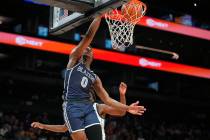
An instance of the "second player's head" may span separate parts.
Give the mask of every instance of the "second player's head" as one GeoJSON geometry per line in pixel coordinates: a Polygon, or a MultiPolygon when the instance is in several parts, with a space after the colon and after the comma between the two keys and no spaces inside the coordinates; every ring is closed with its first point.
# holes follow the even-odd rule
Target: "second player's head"
{"type": "Polygon", "coordinates": [[[82,60],[85,64],[90,65],[92,63],[93,59],[93,52],[91,46],[90,46],[88,47],[87,47],[83,53],[82,58],[82,60]]]}

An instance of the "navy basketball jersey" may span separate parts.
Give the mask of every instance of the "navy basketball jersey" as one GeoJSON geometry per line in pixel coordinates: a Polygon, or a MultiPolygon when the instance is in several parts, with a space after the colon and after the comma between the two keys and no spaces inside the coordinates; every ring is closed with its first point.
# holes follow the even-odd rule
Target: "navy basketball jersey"
{"type": "Polygon", "coordinates": [[[95,81],[96,80],[96,76],[93,71],[90,70],[86,68],[86,67],[83,63],[79,63],[72,68],[67,70],[65,74],[64,85],[64,100],[69,100],[73,99],[80,100],[87,99],[89,100],[90,98],[89,91],[91,87],[95,81]]]}

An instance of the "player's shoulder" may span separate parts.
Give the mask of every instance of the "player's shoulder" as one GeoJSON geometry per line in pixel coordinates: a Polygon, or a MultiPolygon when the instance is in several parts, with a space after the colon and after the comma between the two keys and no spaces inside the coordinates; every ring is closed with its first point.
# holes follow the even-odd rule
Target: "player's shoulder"
{"type": "Polygon", "coordinates": [[[67,66],[66,70],[72,70],[79,66],[80,64],[81,66],[81,62],[77,61],[79,62],[76,62],[73,66],[69,67],[71,66],[67,66]]]}

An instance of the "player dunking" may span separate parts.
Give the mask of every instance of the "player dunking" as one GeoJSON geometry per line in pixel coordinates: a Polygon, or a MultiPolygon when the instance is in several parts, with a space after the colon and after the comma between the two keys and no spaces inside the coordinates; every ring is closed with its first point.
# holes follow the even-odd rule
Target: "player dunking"
{"type": "Polygon", "coordinates": [[[67,126],[73,140],[86,140],[87,138],[84,130],[90,129],[94,129],[94,137],[87,139],[92,140],[101,140],[102,138],[101,133],[101,129],[100,124],[91,102],[89,92],[90,88],[93,87],[100,99],[106,104],[120,110],[129,112],[133,114],[139,115],[146,109],[142,106],[138,106],[137,104],[133,104],[129,106],[123,104],[109,97],[108,93],[106,91],[103,87],[102,83],[100,79],[94,72],[90,70],[90,66],[92,62],[93,58],[93,54],[92,50],[89,46],[95,34],[99,27],[102,18],[96,18],[91,24],[85,36],[79,44],[72,51],[70,55],[64,82],[64,101],[63,106],[64,118],[66,126],[67,126]]]}
{"type": "MultiPolygon", "coordinates": [[[[121,111],[107,105],[103,104],[94,103],[93,105],[94,109],[95,110],[101,126],[102,130],[102,134],[103,140],[107,139],[105,138],[105,134],[104,127],[105,125],[105,118],[106,114],[117,116],[124,116],[125,114],[125,112],[121,111]]],[[[60,132],[64,133],[64,132],[68,131],[68,129],[65,124],[63,125],[49,125],[37,122],[33,122],[31,125],[32,127],[46,130],[54,132],[60,132]]],[[[126,104],[126,100],[125,93],[126,95],[127,85],[125,83],[121,82],[120,87],[119,85],[120,101],[121,103],[126,104]]],[[[93,136],[91,134],[95,132],[93,131],[90,129],[91,130],[86,131],[88,137],[89,137],[93,136]]]]}

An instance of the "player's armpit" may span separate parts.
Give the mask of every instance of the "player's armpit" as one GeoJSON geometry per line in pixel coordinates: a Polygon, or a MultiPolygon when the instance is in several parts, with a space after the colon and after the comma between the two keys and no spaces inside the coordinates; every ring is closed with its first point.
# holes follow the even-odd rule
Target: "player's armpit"
{"type": "Polygon", "coordinates": [[[102,101],[106,103],[109,99],[109,96],[103,87],[102,83],[99,77],[97,75],[96,81],[95,81],[93,86],[95,91],[96,91],[96,93],[102,101]]]}

